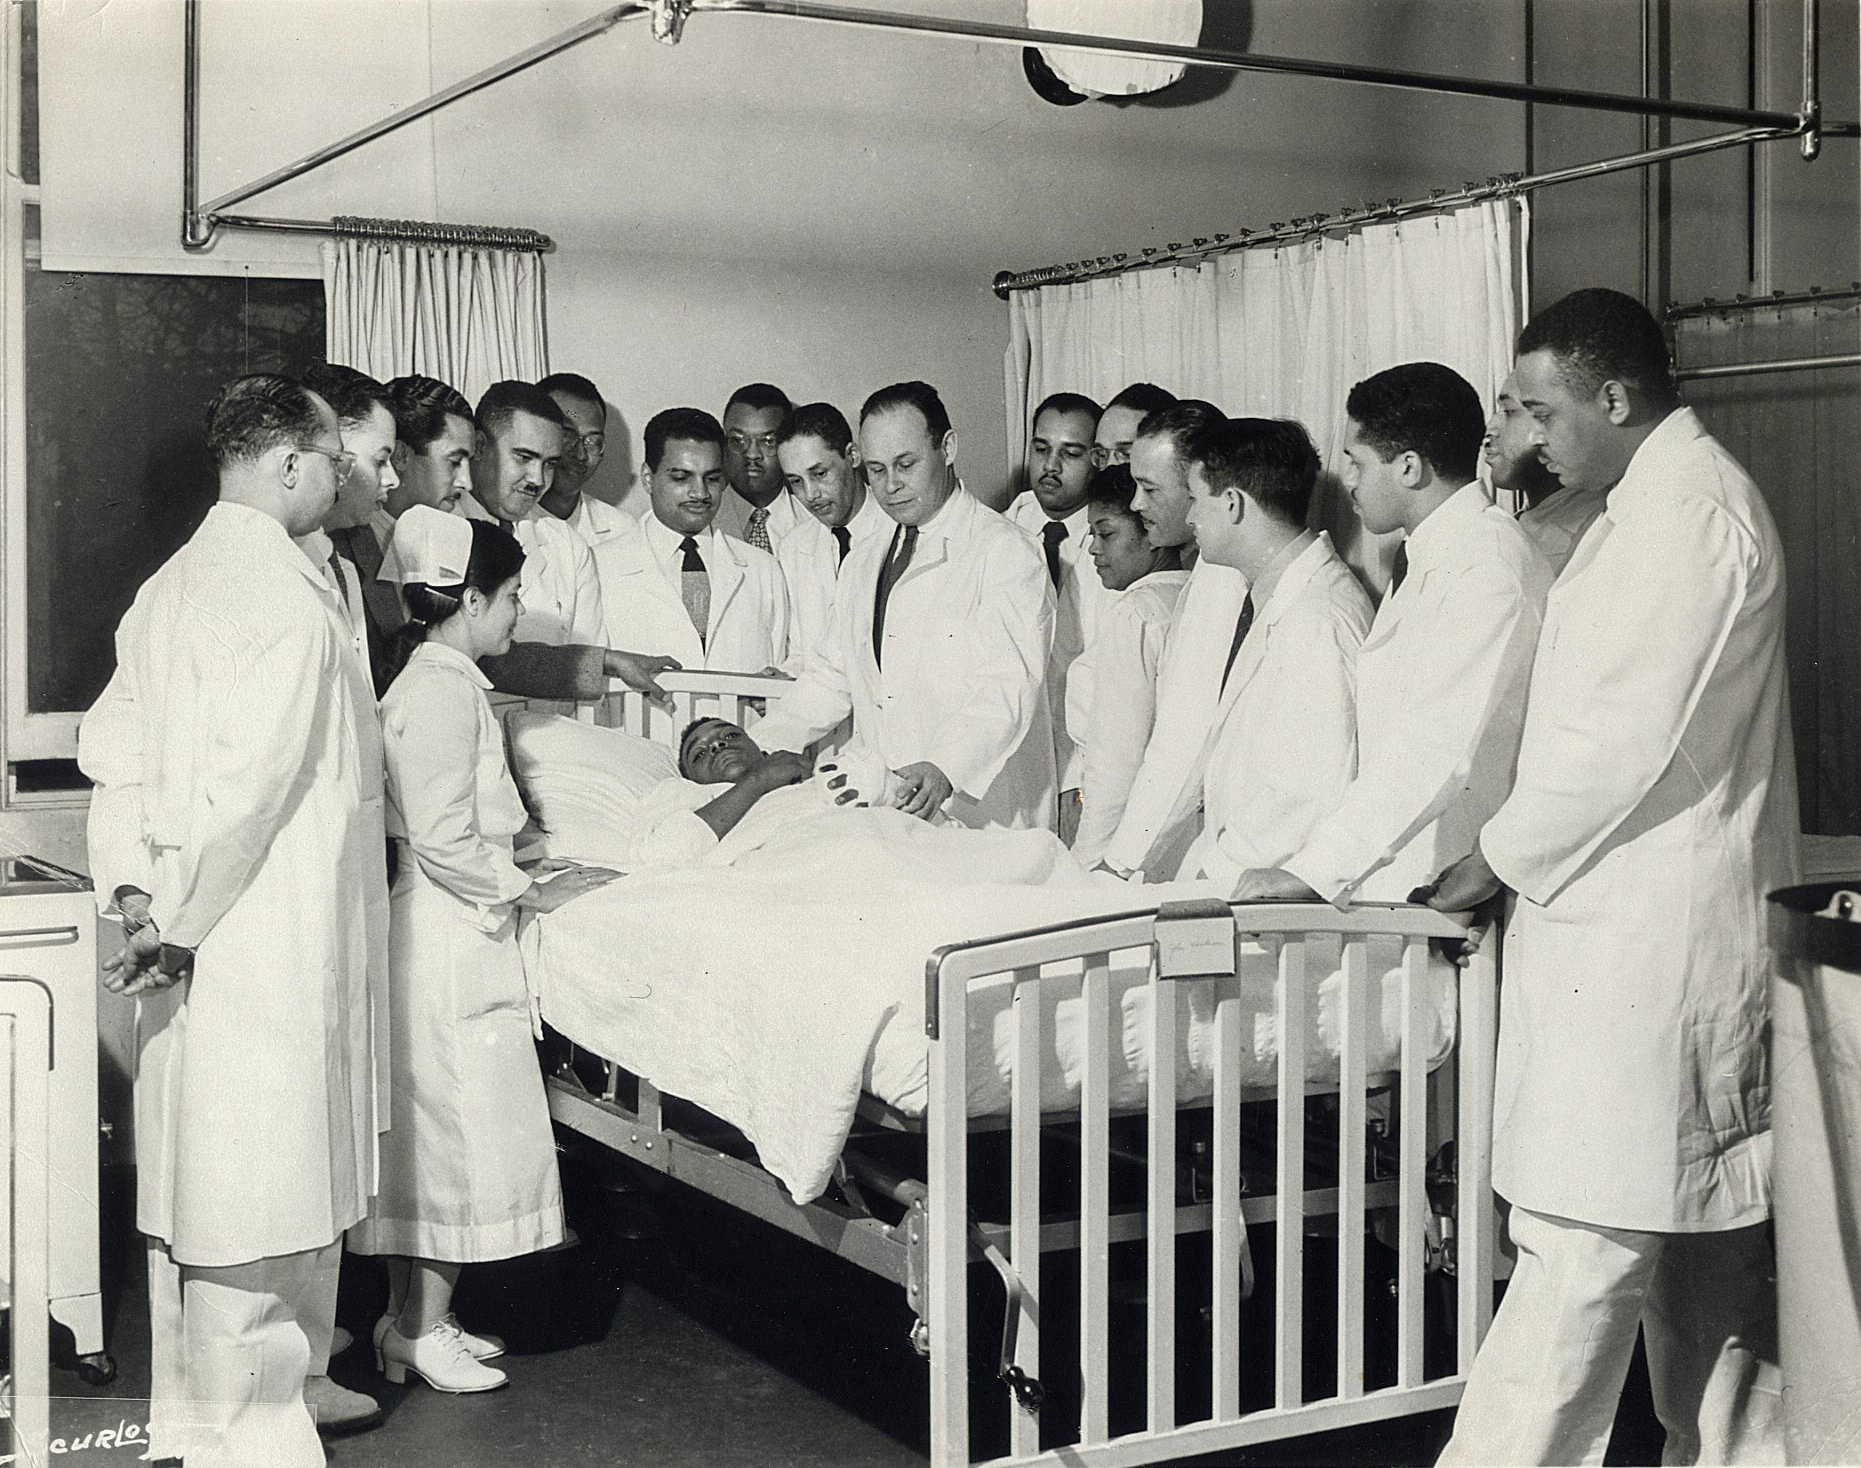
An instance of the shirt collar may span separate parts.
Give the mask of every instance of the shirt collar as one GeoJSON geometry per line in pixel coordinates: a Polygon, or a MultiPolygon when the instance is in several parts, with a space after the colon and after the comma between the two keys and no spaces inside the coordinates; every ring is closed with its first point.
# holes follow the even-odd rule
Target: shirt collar
{"type": "Polygon", "coordinates": [[[1321,530],[1312,541],[1304,546],[1281,574],[1266,605],[1255,609],[1255,623],[1276,621],[1318,571],[1333,555],[1329,533],[1321,530]]]}
{"type": "Polygon", "coordinates": [[[1607,492],[1612,505],[1655,488],[1661,481],[1655,470],[1664,455],[1674,452],[1684,443],[1701,435],[1704,431],[1692,409],[1684,406],[1673,409],[1638,447],[1618,483],[1607,492]]]}
{"type": "Polygon", "coordinates": [[[220,499],[210,508],[208,522],[219,536],[251,545],[256,552],[272,556],[301,573],[314,585],[333,596],[339,594],[329,579],[327,561],[331,548],[328,538],[319,529],[300,539],[290,537],[281,522],[271,516],[244,504],[220,499]],[[321,538],[322,561],[312,561],[313,551],[304,544],[313,537],[321,538]]]}
{"type": "Polygon", "coordinates": [[[489,690],[493,685],[480,667],[463,653],[446,643],[433,640],[426,640],[418,644],[410,658],[410,662],[430,662],[462,672],[479,688],[489,690]]]}
{"type": "MultiPolygon", "coordinates": [[[[649,547],[662,566],[673,566],[685,537],[664,524],[649,508],[641,522],[649,547]]],[[[711,563],[714,543],[718,533],[714,524],[692,537],[709,567],[711,563]]]]}
{"type": "Polygon", "coordinates": [[[1433,563],[1447,553],[1455,538],[1463,529],[1472,525],[1492,504],[1483,485],[1476,479],[1459,489],[1441,504],[1408,534],[1406,541],[1408,563],[1411,573],[1433,563]]]}
{"type": "Polygon", "coordinates": [[[959,526],[965,513],[959,506],[959,502],[970,499],[960,476],[951,494],[930,519],[917,527],[919,541],[927,537],[947,539],[953,530],[959,526]]]}

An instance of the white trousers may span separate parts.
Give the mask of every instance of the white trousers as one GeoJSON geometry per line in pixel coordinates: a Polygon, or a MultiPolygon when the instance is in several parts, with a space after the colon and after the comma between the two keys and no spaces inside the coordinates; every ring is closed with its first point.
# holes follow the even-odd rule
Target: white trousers
{"type": "Polygon", "coordinates": [[[1776,1393],[1776,1306],[1774,1271],[1763,1225],[1717,1233],[1674,1234],[1613,1230],[1515,1208],[1509,1218],[1518,1264],[1468,1379],[1452,1438],[1439,1461],[1443,1465],[1601,1464],[1639,1327],[1645,1334],[1655,1410],[1667,1434],[1663,1464],[1782,1463],[1780,1403],[1776,1393]]]}
{"type": "Polygon", "coordinates": [[[312,1345],[301,1320],[332,1287],[340,1261],[340,1240],[319,1249],[220,1268],[176,1264],[162,1240],[148,1240],[148,1262],[152,1345],[151,1368],[150,1458],[184,1457],[189,1468],[322,1468],[327,1459],[302,1395],[312,1345]]]}

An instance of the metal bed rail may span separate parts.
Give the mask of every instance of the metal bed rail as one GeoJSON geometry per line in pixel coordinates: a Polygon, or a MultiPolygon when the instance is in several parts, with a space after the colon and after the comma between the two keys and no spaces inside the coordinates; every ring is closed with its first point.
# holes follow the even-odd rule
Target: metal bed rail
{"type": "Polygon", "coordinates": [[[951,947],[934,956],[928,1125],[929,1285],[933,1464],[945,1468],[972,1463],[971,1343],[966,1277],[972,1254],[971,1191],[977,1180],[966,1106],[969,1032],[965,1010],[976,983],[1012,976],[1013,1094],[1004,1272],[1014,1313],[1001,1371],[1010,1391],[1008,1453],[990,1463],[1134,1464],[1252,1444],[1452,1405],[1490,1320],[1495,1225],[1490,1190],[1492,1067],[1497,1024],[1492,935],[1460,976],[1455,1085],[1458,1371],[1432,1380],[1423,1369],[1430,1087],[1424,1009],[1430,941],[1465,937],[1452,920],[1418,907],[1236,906],[1218,903],[1189,912],[1162,910],[951,947]],[[1084,1027],[1077,1192],[1063,1206],[1077,1209],[1079,1422],[1042,1428],[1038,1382],[1042,1350],[1042,1252],[1053,1242],[1042,1165],[1041,1069],[1054,1041],[1040,986],[1056,980],[1080,986],[1084,1027]],[[1110,1087],[1115,1036],[1114,959],[1149,948],[1148,1166],[1141,1228],[1113,1209],[1110,1087]],[[1213,1178],[1209,1201],[1186,1218],[1173,1169],[1179,1119],[1175,1054],[1179,1013],[1190,1002],[1212,1003],[1214,1019],[1213,1178]],[[1392,1183],[1369,1182],[1367,1095],[1374,950],[1400,947],[1400,1078],[1395,1098],[1398,1163],[1392,1183]],[[1307,1189],[1306,1017],[1333,967],[1341,978],[1336,1189],[1316,1200],[1307,1189]],[[1276,1181],[1272,1197],[1243,1202],[1238,1077],[1255,1014],[1272,1014],[1279,1034],[1276,1181]],[[1114,1435],[1110,1258],[1114,1241],[1145,1239],[1144,1428],[1114,1435]],[[1209,1415],[1178,1420],[1178,1234],[1201,1227],[1211,1232],[1209,1415]],[[1335,1211],[1336,1357],[1333,1393],[1307,1398],[1304,1348],[1312,1203],[1335,1211]],[[1395,1211],[1397,1317],[1394,1385],[1367,1389],[1365,1242],[1376,1209],[1395,1211]],[[1274,1224],[1273,1359],[1242,1362],[1241,1308],[1249,1267],[1248,1224],[1274,1224]],[[1243,1410],[1243,1369],[1270,1374],[1273,1405],[1243,1410]],[[1243,960],[1249,944],[1271,953],[1270,978],[1243,960]],[[1203,996],[1184,997],[1185,979],[1207,985],[1203,996]]]}

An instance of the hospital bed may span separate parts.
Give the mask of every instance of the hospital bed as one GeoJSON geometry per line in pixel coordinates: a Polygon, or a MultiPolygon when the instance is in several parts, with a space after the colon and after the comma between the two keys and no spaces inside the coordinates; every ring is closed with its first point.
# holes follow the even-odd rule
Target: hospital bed
{"type": "MultiPolygon", "coordinates": [[[[624,1060],[644,1046],[642,1006],[604,1026],[601,975],[542,987],[542,1014],[579,1052],[547,1078],[551,1114],[561,1126],[900,1285],[917,1318],[912,1340],[929,1358],[931,1462],[1134,1464],[1237,1447],[1453,1406],[1491,1314],[1495,1232],[1489,1168],[1496,997],[1493,938],[1458,972],[1430,952],[1465,935],[1450,919],[1415,906],[1236,905],[1203,899],[1144,906],[1145,889],[1131,888],[1118,911],[936,944],[923,954],[921,1009],[904,1005],[876,1038],[828,1186],[799,1204],[719,1105],[708,1115],[624,1060]],[[1003,1287],[977,1319],[971,1269],[986,1263],[1003,1287]],[[1390,1277],[1366,1270],[1371,1236],[1389,1245],[1390,1277]],[[907,1073],[909,1047],[921,1056],[922,1089],[879,1079],[907,1073]],[[1448,1361],[1424,1348],[1443,1333],[1453,1338],[1448,1361]],[[1315,1372],[1307,1332],[1330,1347],[1315,1372]],[[1128,1311],[1142,1299],[1141,1353],[1128,1311]],[[979,1393],[971,1377],[984,1370],[1001,1385],[979,1393]],[[1124,1404],[1141,1394],[1141,1422],[1124,1404]]],[[[781,697],[782,680],[683,672],[662,679],[674,697],[669,714],[619,690],[580,717],[665,740],[706,712],[754,725],[759,701],[781,697]]]]}

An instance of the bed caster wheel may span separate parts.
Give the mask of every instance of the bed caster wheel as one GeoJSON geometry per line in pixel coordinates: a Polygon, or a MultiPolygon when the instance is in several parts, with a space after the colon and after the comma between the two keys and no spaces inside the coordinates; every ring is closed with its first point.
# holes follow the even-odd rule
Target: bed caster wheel
{"type": "Polygon", "coordinates": [[[76,1374],[81,1381],[90,1386],[102,1386],[110,1384],[118,1377],[118,1367],[114,1358],[107,1350],[79,1357],[76,1366],[76,1374]]]}
{"type": "Polygon", "coordinates": [[[922,1358],[929,1359],[931,1354],[929,1329],[927,1323],[921,1319],[916,1319],[909,1331],[909,1341],[914,1351],[922,1358]]]}

